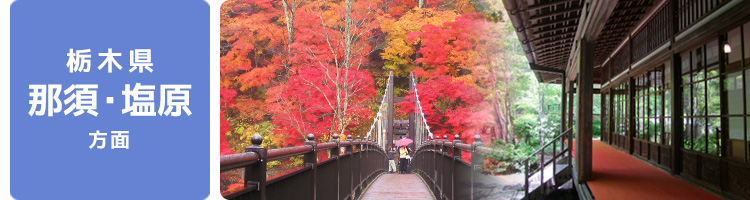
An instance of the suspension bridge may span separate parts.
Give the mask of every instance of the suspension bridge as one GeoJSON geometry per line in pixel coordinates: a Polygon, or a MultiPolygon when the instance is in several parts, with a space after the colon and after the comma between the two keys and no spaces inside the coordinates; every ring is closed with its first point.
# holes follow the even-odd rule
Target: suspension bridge
{"type": "Polygon", "coordinates": [[[748,138],[750,110],[746,102],[749,85],[746,75],[750,70],[750,30],[750,2],[741,0],[673,0],[651,1],[570,0],[560,1],[538,0],[502,0],[531,70],[540,82],[561,84],[561,132],[528,157],[517,162],[522,174],[512,181],[486,173],[485,158],[499,150],[486,147],[476,135],[471,143],[462,141],[456,136],[439,138],[432,134],[430,126],[440,122],[427,121],[421,107],[415,79],[410,75],[410,88],[415,95],[415,109],[407,123],[393,119],[393,79],[390,75],[381,106],[371,128],[363,139],[333,135],[330,141],[318,143],[311,134],[303,146],[267,150],[261,146],[262,137],[255,135],[245,153],[221,156],[221,172],[242,176],[236,181],[241,187],[223,195],[229,199],[407,199],[543,199],[559,193],[560,188],[573,187],[581,199],[599,198],[606,199],[749,199],[750,192],[750,143],[748,138]],[[409,174],[388,174],[386,148],[400,137],[414,137],[414,151],[408,167],[409,174]],[[292,157],[302,157],[303,165],[279,176],[269,172],[269,164],[292,157]],[[594,94],[598,94],[600,125],[601,141],[593,138],[594,94]],[[398,123],[399,133],[393,130],[398,123]]]}
{"type": "Polygon", "coordinates": [[[330,142],[316,143],[313,134],[307,134],[307,141],[301,146],[267,150],[261,146],[263,138],[259,135],[252,136],[252,146],[246,147],[246,152],[221,157],[221,172],[239,171],[242,177],[243,188],[223,196],[228,199],[534,199],[543,198],[567,183],[572,182],[572,143],[570,130],[564,132],[527,158],[518,163],[523,166],[522,180],[517,183],[487,173],[484,167],[485,156],[497,150],[485,147],[479,135],[474,136],[474,142],[470,144],[461,141],[458,134],[453,137],[435,137],[430,129],[430,122],[425,118],[414,76],[410,74],[410,88],[414,94],[415,109],[407,125],[408,133],[394,133],[394,119],[393,73],[391,71],[379,109],[365,138],[346,137],[344,141],[335,133],[330,142]],[[387,173],[387,147],[392,146],[396,140],[405,137],[413,138],[416,148],[408,165],[408,174],[395,174],[387,173]],[[290,158],[300,155],[304,161],[304,165],[285,174],[276,176],[269,176],[268,162],[290,158]],[[326,159],[319,160],[321,153],[326,159]]]}

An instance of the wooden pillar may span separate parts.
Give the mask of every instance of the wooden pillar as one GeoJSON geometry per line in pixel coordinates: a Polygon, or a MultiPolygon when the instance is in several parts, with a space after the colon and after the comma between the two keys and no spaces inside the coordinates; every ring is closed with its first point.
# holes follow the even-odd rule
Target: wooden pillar
{"type": "Polygon", "coordinates": [[[480,172],[484,172],[484,154],[477,150],[478,147],[483,147],[483,142],[482,144],[481,136],[477,134],[477,135],[474,136],[474,141],[471,146],[472,153],[471,162],[471,167],[472,171],[470,172],[471,176],[471,198],[469,199],[475,199],[474,196],[474,187],[478,186],[482,182],[477,181],[476,175],[480,172]]]}
{"type": "MultiPolygon", "coordinates": [[[[604,94],[600,92],[599,93],[599,100],[602,102],[599,102],[599,109],[600,107],[599,114],[599,139],[604,138],[604,133],[609,134],[609,131],[607,131],[607,126],[604,126],[605,117],[604,114],[608,112],[604,110],[609,108],[609,105],[607,105],[607,100],[609,100],[608,94],[604,94]]],[[[605,142],[609,142],[609,137],[607,137],[607,141],[605,142]]],[[[601,87],[600,90],[598,91],[601,91],[601,87]]],[[[609,118],[609,116],[606,117],[609,118]]],[[[606,121],[609,122],[609,120],[606,121]]]]}
{"type": "Polygon", "coordinates": [[[568,123],[567,128],[573,128],[574,116],[574,93],[573,93],[575,90],[573,81],[569,81],[571,82],[568,82],[568,101],[568,112],[567,116],[568,118],[567,125],[568,123]]]}
{"type": "Polygon", "coordinates": [[[636,81],[632,78],[628,78],[629,83],[627,100],[629,104],[628,109],[628,132],[626,138],[626,143],[627,149],[629,154],[633,154],[634,150],[634,143],[633,138],[635,137],[636,129],[635,115],[636,109],[636,102],[634,98],[636,91],[636,81]]]}
{"type": "Polygon", "coordinates": [[[592,133],[593,129],[592,125],[593,117],[593,67],[594,63],[593,58],[593,42],[588,42],[586,37],[579,42],[580,50],[578,72],[577,78],[578,82],[576,91],[578,104],[577,111],[577,127],[575,142],[576,144],[575,153],[577,177],[579,182],[584,182],[591,179],[592,159],[592,133]]]}
{"type": "Polygon", "coordinates": [[[562,75],[561,90],[562,88],[561,99],[561,128],[560,133],[564,132],[568,127],[566,123],[567,123],[566,116],[567,103],[566,92],[566,84],[567,82],[566,77],[566,73],[563,73],[562,75]]]}
{"type": "Polygon", "coordinates": [[[608,124],[607,129],[608,127],[609,138],[607,142],[610,144],[616,144],[613,142],[614,128],[613,122],[614,120],[614,116],[613,118],[614,112],[614,108],[615,104],[613,90],[616,91],[615,89],[610,89],[608,95],[608,110],[609,110],[607,118],[608,118],[608,124]]]}
{"type": "Polygon", "coordinates": [[[267,158],[267,149],[261,145],[263,141],[263,137],[259,134],[256,134],[251,137],[252,146],[248,146],[245,148],[245,152],[255,152],[258,156],[260,161],[257,165],[257,169],[253,170],[249,167],[245,167],[244,178],[246,186],[252,184],[257,184],[258,188],[257,189],[258,192],[253,194],[249,199],[254,199],[265,200],[267,199],[266,192],[267,192],[266,187],[267,158]]]}
{"type": "Polygon", "coordinates": [[[680,117],[682,114],[682,90],[680,86],[682,84],[681,73],[681,60],[679,55],[673,52],[671,69],[672,69],[670,78],[671,84],[669,90],[671,90],[671,116],[672,120],[671,127],[672,134],[671,141],[671,174],[680,174],[682,169],[682,159],[683,137],[683,121],[680,117]]]}
{"type": "MultiPolygon", "coordinates": [[[[717,131],[720,137],[720,154],[723,157],[727,157],[729,154],[729,123],[729,117],[720,117],[720,129],[725,131],[717,131]]],[[[725,160],[721,160],[719,169],[720,173],[720,177],[719,180],[722,180],[719,185],[722,190],[726,190],[729,189],[730,184],[737,184],[735,183],[729,183],[729,163],[725,160]]],[[[727,85],[723,84],[719,84],[719,91],[723,91],[720,94],[720,101],[721,115],[729,115],[729,105],[728,98],[727,85]]],[[[719,74],[725,74],[728,55],[724,50],[724,48],[719,48],[719,61],[720,65],[719,70],[719,74]]],[[[721,35],[719,40],[719,44],[729,44],[727,35],[721,35]]],[[[722,82],[724,82],[725,77],[721,77],[718,79],[722,82]]]]}
{"type": "Polygon", "coordinates": [[[312,172],[312,176],[311,183],[312,187],[310,191],[311,199],[314,199],[313,200],[317,199],[317,184],[316,186],[317,179],[317,172],[316,165],[318,160],[317,158],[317,154],[318,152],[316,147],[317,145],[315,141],[315,136],[311,133],[306,136],[307,141],[304,142],[304,144],[312,147],[312,151],[309,153],[304,154],[303,158],[305,167],[310,167],[312,172]]]}
{"type": "MultiPolygon", "coordinates": [[[[683,102],[682,97],[683,95],[681,86],[682,82],[681,74],[682,74],[681,68],[682,64],[680,55],[676,52],[672,51],[671,66],[671,76],[667,77],[672,81],[669,89],[671,94],[671,128],[672,133],[671,140],[671,160],[670,158],[671,173],[676,175],[681,173],[683,161],[682,158],[682,150],[684,145],[683,140],[683,121],[680,116],[683,116],[683,102]]],[[[671,32],[672,36],[671,41],[673,45],[675,42],[675,37],[679,29],[679,20],[676,15],[673,14],[669,23],[672,25],[671,32]]],[[[670,2],[671,4],[672,13],[678,13],[679,9],[676,2],[670,2]]]]}
{"type": "MultiPolygon", "coordinates": [[[[347,135],[346,139],[349,144],[345,147],[346,154],[348,154],[350,158],[348,169],[349,175],[347,178],[351,181],[349,181],[349,190],[348,199],[354,199],[354,194],[355,196],[354,190],[355,186],[354,179],[354,169],[355,169],[354,165],[355,161],[354,150],[354,143],[352,138],[351,135],[347,135]]],[[[348,197],[344,197],[345,200],[348,197]]]]}
{"type": "Polygon", "coordinates": [[[355,198],[361,195],[361,191],[363,190],[362,186],[364,186],[360,183],[363,183],[362,176],[363,171],[362,171],[366,166],[362,166],[363,160],[363,154],[367,151],[363,151],[364,146],[363,145],[364,141],[360,138],[362,137],[358,135],[355,143],[359,144],[356,146],[357,150],[357,155],[355,156],[357,165],[357,173],[354,177],[358,177],[356,182],[353,182],[354,186],[353,199],[357,199],[355,198]]]}
{"type": "Polygon", "coordinates": [[[336,147],[331,149],[329,152],[329,156],[331,159],[335,159],[336,183],[336,194],[337,200],[341,199],[340,195],[341,181],[342,180],[341,171],[342,168],[340,163],[340,155],[341,147],[340,143],[339,136],[338,134],[334,134],[333,133],[331,142],[335,142],[336,143],[336,147]]]}

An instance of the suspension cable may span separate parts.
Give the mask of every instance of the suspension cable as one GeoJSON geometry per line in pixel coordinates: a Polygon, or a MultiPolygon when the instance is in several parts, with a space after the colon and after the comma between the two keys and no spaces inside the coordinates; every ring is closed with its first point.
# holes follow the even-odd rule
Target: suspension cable
{"type": "Polygon", "coordinates": [[[373,120],[373,122],[365,138],[370,138],[371,134],[377,123],[381,118],[382,116],[382,112],[385,106],[387,105],[386,102],[387,97],[390,91],[389,90],[391,83],[392,75],[389,75],[387,82],[387,84],[384,91],[382,100],[381,101],[379,109],[376,116],[373,120]]]}
{"type": "Polygon", "coordinates": [[[433,137],[433,133],[431,132],[429,124],[428,124],[422,109],[421,102],[419,98],[418,90],[416,86],[416,80],[413,75],[414,74],[410,74],[411,82],[414,89],[415,98],[417,107],[416,105],[415,109],[419,111],[419,114],[422,120],[421,120],[423,125],[424,125],[426,130],[427,130],[429,138],[431,138],[433,137]]]}

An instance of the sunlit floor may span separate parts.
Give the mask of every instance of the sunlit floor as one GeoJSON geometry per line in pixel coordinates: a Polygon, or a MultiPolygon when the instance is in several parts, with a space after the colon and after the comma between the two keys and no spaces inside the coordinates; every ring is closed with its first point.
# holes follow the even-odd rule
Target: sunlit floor
{"type": "Polygon", "coordinates": [[[593,146],[592,180],[587,182],[593,195],[597,199],[678,199],[682,200],[687,199],[699,199],[704,200],[720,198],[708,192],[703,189],[681,180],[657,168],[599,141],[595,139],[593,146]]]}

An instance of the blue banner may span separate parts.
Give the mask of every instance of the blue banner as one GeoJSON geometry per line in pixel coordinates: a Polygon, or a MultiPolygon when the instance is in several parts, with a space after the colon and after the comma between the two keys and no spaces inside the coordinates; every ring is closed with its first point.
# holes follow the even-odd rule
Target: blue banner
{"type": "Polygon", "coordinates": [[[18,0],[11,5],[10,82],[11,194],[19,199],[203,199],[209,194],[210,137],[209,100],[210,40],[209,5],[202,1],[154,1],[138,0],[116,1],[86,0],[80,1],[36,0],[18,0]]]}

